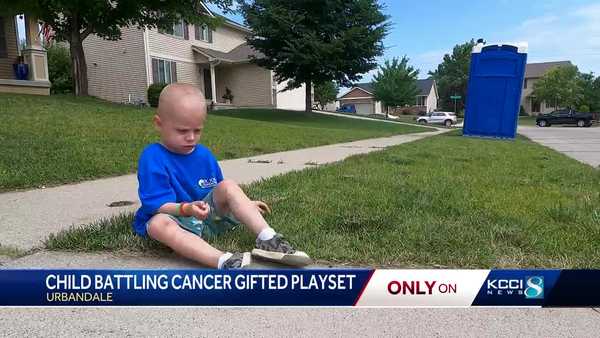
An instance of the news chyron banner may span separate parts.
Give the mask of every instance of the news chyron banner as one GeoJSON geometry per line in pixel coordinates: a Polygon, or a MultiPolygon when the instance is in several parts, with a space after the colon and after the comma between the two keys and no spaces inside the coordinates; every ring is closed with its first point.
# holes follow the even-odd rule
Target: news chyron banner
{"type": "Polygon", "coordinates": [[[19,270],[0,270],[0,306],[260,306],[346,306],[369,307],[457,307],[486,306],[577,307],[600,306],[600,270],[409,270],[353,269],[255,270],[45,270],[23,269],[19,270]]]}

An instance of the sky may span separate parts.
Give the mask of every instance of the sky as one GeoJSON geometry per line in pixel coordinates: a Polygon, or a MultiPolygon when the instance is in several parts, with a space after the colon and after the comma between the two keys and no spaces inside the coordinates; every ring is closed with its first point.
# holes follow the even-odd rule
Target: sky
{"type": "MultiPolygon", "coordinates": [[[[569,60],[583,72],[593,71],[596,76],[600,75],[600,1],[567,0],[497,0],[463,1],[459,0],[417,1],[379,0],[384,7],[383,12],[389,16],[390,30],[384,41],[385,54],[377,60],[380,65],[387,59],[400,58],[405,55],[410,59],[409,63],[420,71],[419,78],[427,78],[429,71],[435,70],[445,54],[450,53],[455,45],[474,39],[482,38],[489,43],[505,43],[528,42],[528,63],[569,60]]],[[[378,70],[374,70],[364,75],[362,82],[368,82],[378,70]]],[[[225,15],[236,22],[244,23],[241,15],[225,15]]]]}

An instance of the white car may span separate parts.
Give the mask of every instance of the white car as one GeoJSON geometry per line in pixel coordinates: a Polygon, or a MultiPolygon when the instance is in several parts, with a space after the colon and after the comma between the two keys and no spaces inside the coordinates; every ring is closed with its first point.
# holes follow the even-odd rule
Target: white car
{"type": "Polygon", "coordinates": [[[456,115],[452,112],[433,112],[426,115],[417,117],[417,123],[424,124],[442,124],[449,128],[452,125],[457,123],[457,119],[456,115]]]}

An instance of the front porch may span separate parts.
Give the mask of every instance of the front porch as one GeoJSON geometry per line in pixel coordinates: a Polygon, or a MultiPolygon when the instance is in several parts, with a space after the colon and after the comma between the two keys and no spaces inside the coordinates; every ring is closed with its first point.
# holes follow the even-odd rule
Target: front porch
{"type": "Polygon", "coordinates": [[[537,100],[534,95],[530,95],[525,97],[521,104],[523,107],[526,114],[532,116],[536,116],[542,114],[549,113],[559,108],[553,106],[548,104],[544,101],[537,100]]]}
{"type": "Polygon", "coordinates": [[[250,62],[249,55],[256,53],[244,44],[235,48],[228,53],[224,53],[195,46],[192,48],[196,53],[196,60],[200,68],[201,82],[206,100],[212,102],[214,109],[223,109],[241,107],[264,107],[272,108],[276,103],[276,92],[273,88],[273,81],[271,72],[250,62]]]}
{"type": "Polygon", "coordinates": [[[39,33],[39,26],[38,21],[35,17],[27,15],[16,16],[18,17],[4,16],[0,17],[0,92],[41,95],[50,95],[50,85],[46,52],[42,44],[42,39],[39,33]],[[20,67],[21,71],[26,68],[27,72],[26,79],[18,79],[15,71],[15,67],[20,67]],[[25,40],[19,39],[18,26],[20,20],[24,23],[25,33],[25,40]],[[19,64],[24,64],[27,66],[15,66],[19,64]],[[22,46],[19,45],[24,42],[22,46]]]}

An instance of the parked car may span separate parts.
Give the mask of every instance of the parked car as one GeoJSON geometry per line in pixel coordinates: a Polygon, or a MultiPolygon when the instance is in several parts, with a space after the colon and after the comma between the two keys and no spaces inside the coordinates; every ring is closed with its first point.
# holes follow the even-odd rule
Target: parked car
{"type": "Polygon", "coordinates": [[[336,110],[336,112],[349,113],[356,113],[356,109],[354,104],[344,104],[336,110]]]}
{"type": "Polygon", "coordinates": [[[433,112],[426,115],[417,117],[417,123],[426,124],[430,123],[433,124],[442,124],[449,127],[453,124],[457,124],[457,119],[456,115],[452,112],[433,112]]]}
{"type": "Polygon", "coordinates": [[[540,127],[548,127],[554,124],[573,124],[579,127],[587,127],[591,126],[594,120],[594,115],[596,114],[590,113],[578,112],[573,110],[567,109],[563,109],[561,110],[556,110],[552,112],[544,114],[538,115],[536,119],[536,124],[540,127]]]}

